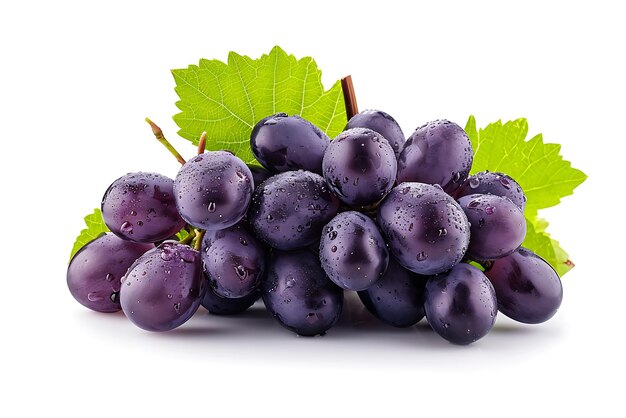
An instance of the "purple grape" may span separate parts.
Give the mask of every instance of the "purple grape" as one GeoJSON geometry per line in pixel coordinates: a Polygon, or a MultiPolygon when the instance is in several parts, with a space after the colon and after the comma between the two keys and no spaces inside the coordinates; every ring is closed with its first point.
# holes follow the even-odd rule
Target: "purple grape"
{"type": "Polygon", "coordinates": [[[382,277],[387,267],[389,256],[385,243],[375,223],[368,217],[358,212],[348,211],[338,215],[329,222],[324,229],[320,243],[319,250],[322,267],[330,279],[341,288],[351,290],[366,290],[382,277]]]}
{"type": "Polygon", "coordinates": [[[341,201],[350,206],[363,208],[379,202],[392,189],[396,176],[397,162],[392,148],[382,135],[370,129],[360,128],[355,128],[340,133],[331,143],[325,153],[322,165],[324,177],[331,190],[341,201]]]}
{"type": "Polygon", "coordinates": [[[468,264],[460,263],[444,274],[430,278],[426,284],[424,298],[424,306],[427,319],[431,327],[441,336],[452,343],[464,345],[474,342],[486,335],[494,325],[497,313],[497,303],[495,291],[487,277],[478,269],[468,264]]]}
{"type": "Polygon", "coordinates": [[[327,278],[320,264],[319,257],[308,249],[289,252],[274,251],[270,258],[267,277],[261,287],[262,298],[268,310],[280,324],[299,335],[312,336],[324,333],[336,323],[341,312],[343,304],[343,291],[327,278]]]}
{"type": "Polygon", "coordinates": [[[202,254],[201,252],[203,270],[213,291],[219,296],[227,298],[239,298],[247,296],[258,288],[265,271],[265,250],[260,242],[240,224],[218,231],[207,231],[202,242],[202,254]]]}
{"type": "Polygon", "coordinates": [[[344,130],[355,128],[367,128],[379,133],[389,142],[397,158],[405,142],[405,137],[399,125],[393,117],[383,111],[377,110],[365,110],[353,116],[349,121],[344,130]]]}
{"type": "Polygon", "coordinates": [[[518,248],[524,240],[526,232],[526,222],[522,211],[509,198],[493,195],[472,194],[461,198],[458,201],[465,213],[471,225],[470,229],[471,237],[466,256],[476,261],[482,261],[491,260],[508,255],[518,248]]]}
{"type": "Polygon", "coordinates": [[[252,204],[248,216],[257,236],[274,248],[285,250],[300,248],[310,245],[319,239],[323,226],[336,215],[339,205],[338,200],[329,192],[323,178],[317,174],[300,170],[282,173],[274,176],[264,182],[255,192],[252,204]]]}
{"type": "Polygon", "coordinates": [[[244,297],[238,298],[225,298],[216,294],[210,286],[207,286],[207,288],[203,298],[202,297],[201,305],[213,315],[235,315],[244,312],[258,300],[260,296],[260,292],[258,289],[244,297]]]}
{"type": "Polygon", "coordinates": [[[251,172],[255,189],[263,182],[269,178],[273,175],[270,171],[261,166],[251,164],[247,164],[247,165],[251,172]]]}
{"type": "Polygon", "coordinates": [[[156,242],[161,241],[175,234],[185,226],[185,222],[176,210],[173,189],[173,180],[160,174],[154,173],[137,172],[124,175],[113,182],[103,196],[101,207],[104,222],[113,233],[121,238],[138,242],[156,242]]]}
{"type": "Polygon", "coordinates": [[[252,151],[258,161],[269,170],[275,172],[284,172],[302,169],[320,174],[323,155],[330,142],[330,138],[316,126],[296,115],[290,116],[284,113],[279,113],[267,117],[258,122],[254,127],[251,134],[250,141],[252,151]]]}
{"type": "Polygon", "coordinates": [[[254,188],[253,178],[250,169],[238,158],[229,152],[221,151],[213,151],[196,156],[190,160],[181,168],[174,181],[174,189],[177,207],[183,219],[193,226],[207,230],[218,230],[228,228],[241,220],[247,211],[254,188]]]}
{"type": "Polygon", "coordinates": [[[84,246],[75,254],[70,262],[67,272],[67,285],[72,295],[80,303],[90,309],[100,312],[115,312],[121,309],[119,301],[120,280],[134,261],[147,251],[155,247],[151,244],[140,243],[124,240],[111,233],[106,233],[91,241],[84,246]]]}
{"type": "Polygon", "coordinates": [[[151,331],[166,331],[171,330],[183,324],[197,311],[206,288],[206,281],[203,277],[200,254],[189,246],[172,241],[168,241],[149,251],[135,261],[122,280],[122,284],[120,292],[120,301],[122,309],[127,317],[138,327],[151,331]]]}
{"type": "Polygon", "coordinates": [[[455,200],[471,194],[490,194],[509,198],[515,204],[524,212],[526,198],[521,187],[516,181],[506,174],[495,172],[484,171],[475,174],[467,178],[456,191],[454,194],[455,200]]]}
{"type": "Polygon", "coordinates": [[[383,277],[367,290],[359,291],[358,295],[364,305],[371,313],[382,321],[394,327],[408,327],[414,325],[424,317],[423,298],[424,288],[428,277],[416,274],[402,267],[392,256],[386,271],[383,277]]]}
{"type": "Polygon", "coordinates": [[[462,260],[470,240],[470,228],[466,216],[458,203],[444,192],[438,184],[434,186],[420,183],[402,183],[393,189],[378,208],[377,220],[392,253],[401,265],[414,272],[424,275],[438,274],[450,269],[462,260]]]}
{"type": "Polygon", "coordinates": [[[517,321],[530,324],[536,324],[544,322],[551,318],[561,305],[563,294],[562,284],[556,271],[543,259],[526,248],[520,248],[508,256],[493,261],[485,273],[493,285],[497,296],[499,310],[505,315],[517,321]]]}
{"type": "Polygon", "coordinates": [[[397,182],[417,182],[440,185],[446,193],[452,194],[467,177],[472,166],[473,156],[472,146],[469,138],[463,129],[456,124],[445,120],[437,120],[426,124],[418,128],[407,140],[398,158],[398,165],[397,182]]]}

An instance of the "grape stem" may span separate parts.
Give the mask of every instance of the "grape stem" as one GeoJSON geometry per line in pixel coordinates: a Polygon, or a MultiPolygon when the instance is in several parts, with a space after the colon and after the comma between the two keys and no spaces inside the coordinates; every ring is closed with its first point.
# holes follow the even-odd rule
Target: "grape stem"
{"type": "Polygon", "coordinates": [[[341,83],[344,99],[347,117],[348,121],[355,115],[359,113],[357,103],[356,97],[352,80],[350,74],[341,79],[341,83]]]}
{"type": "Polygon", "coordinates": [[[188,234],[185,238],[180,241],[181,244],[188,244],[192,242],[196,235],[196,233],[195,229],[192,228],[188,230],[188,234]]]}
{"type": "Polygon", "coordinates": [[[153,133],[157,140],[168,149],[181,165],[185,165],[186,161],[164,136],[162,131],[160,127],[158,126],[148,118],[145,118],[146,122],[151,126],[153,133]]]}
{"type": "Polygon", "coordinates": [[[206,131],[201,134],[198,144],[198,155],[200,155],[204,153],[206,148],[206,138],[207,134],[206,131]]]}
{"type": "Polygon", "coordinates": [[[197,233],[193,243],[193,247],[196,251],[200,251],[202,243],[203,237],[206,231],[204,230],[197,230],[197,233]]]}

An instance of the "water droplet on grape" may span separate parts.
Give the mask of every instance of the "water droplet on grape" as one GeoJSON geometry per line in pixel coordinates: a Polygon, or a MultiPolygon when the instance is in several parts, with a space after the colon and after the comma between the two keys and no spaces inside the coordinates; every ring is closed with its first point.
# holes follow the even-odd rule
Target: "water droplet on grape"
{"type": "Polygon", "coordinates": [[[181,306],[180,302],[173,304],[174,311],[175,310],[178,314],[180,310],[180,304],[181,306]]]}
{"type": "Polygon", "coordinates": [[[209,202],[207,208],[208,212],[212,213],[216,211],[216,203],[214,202],[209,202]]]}
{"type": "Polygon", "coordinates": [[[89,292],[87,296],[89,301],[94,302],[98,302],[103,300],[104,298],[96,292],[89,292]]]}
{"type": "Polygon", "coordinates": [[[470,188],[474,189],[480,186],[480,181],[479,179],[475,177],[471,177],[469,180],[469,184],[470,188]]]}
{"type": "Polygon", "coordinates": [[[334,240],[337,236],[337,231],[331,231],[328,235],[328,236],[330,240],[334,240]]]}
{"type": "Polygon", "coordinates": [[[331,252],[336,252],[337,250],[337,246],[333,245],[331,248],[331,252]]]}
{"type": "Polygon", "coordinates": [[[130,222],[126,221],[121,225],[120,230],[121,232],[129,234],[132,234],[133,230],[133,226],[130,222]]]}
{"type": "Polygon", "coordinates": [[[113,281],[114,277],[114,275],[110,273],[109,273],[105,276],[105,280],[108,282],[109,282],[113,281]]]}
{"type": "Polygon", "coordinates": [[[246,246],[248,245],[247,241],[244,238],[240,237],[239,240],[241,245],[246,246]]]}
{"type": "Polygon", "coordinates": [[[488,214],[493,214],[495,212],[496,208],[492,206],[488,206],[485,208],[485,212],[488,214]]]}
{"type": "Polygon", "coordinates": [[[418,253],[416,257],[417,261],[423,261],[427,259],[427,254],[423,251],[422,251],[418,253]]]}

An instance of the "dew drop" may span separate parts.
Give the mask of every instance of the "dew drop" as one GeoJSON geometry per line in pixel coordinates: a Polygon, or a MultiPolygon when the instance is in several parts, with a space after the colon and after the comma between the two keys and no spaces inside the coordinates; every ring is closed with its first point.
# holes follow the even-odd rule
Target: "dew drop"
{"type": "Polygon", "coordinates": [[[178,314],[180,311],[180,302],[173,304],[174,311],[175,310],[178,314]]]}
{"type": "Polygon", "coordinates": [[[331,248],[331,252],[336,252],[337,250],[337,246],[333,245],[331,248]]]}
{"type": "Polygon", "coordinates": [[[474,189],[480,186],[480,181],[479,179],[475,177],[471,177],[469,181],[469,184],[470,188],[474,189]]]}
{"type": "Polygon", "coordinates": [[[214,202],[209,202],[207,208],[208,212],[212,213],[216,211],[216,203],[214,202]]]}
{"type": "Polygon", "coordinates": [[[120,227],[121,232],[125,233],[132,234],[133,230],[133,226],[130,222],[126,221],[120,227]]]}
{"type": "Polygon", "coordinates": [[[113,281],[114,277],[114,275],[110,273],[109,273],[105,276],[105,280],[108,282],[109,282],[113,281]]]}
{"type": "Polygon", "coordinates": [[[101,296],[96,292],[89,292],[87,296],[89,301],[94,302],[98,302],[103,300],[104,298],[101,296]]]}
{"type": "Polygon", "coordinates": [[[422,251],[418,253],[416,257],[417,261],[423,261],[427,259],[427,254],[423,251],[422,251]]]}

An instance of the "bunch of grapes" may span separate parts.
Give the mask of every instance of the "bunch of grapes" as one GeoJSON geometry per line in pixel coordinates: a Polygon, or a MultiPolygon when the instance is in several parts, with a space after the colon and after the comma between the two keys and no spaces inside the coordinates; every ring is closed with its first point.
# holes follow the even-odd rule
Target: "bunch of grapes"
{"type": "Polygon", "coordinates": [[[365,308],[382,321],[394,327],[410,327],[425,317],[434,331],[454,344],[468,344],[482,338],[493,327],[498,310],[516,321],[535,324],[552,318],[562,300],[562,285],[556,272],[546,261],[521,246],[527,229],[523,213],[526,199],[520,184],[504,173],[482,172],[469,176],[473,158],[472,144],[463,129],[448,120],[438,120],[419,127],[407,140],[397,122],[385,112],[370,109],[352,116],[343,132],[333,140],[306,119],[281,113],[263,118],[251,131],[250,146],[260,166],[248,165],[228,151],[205,152],[203,140],[200,154],[185,162],[174,180],[155,173],[130,173],[112,182],[102,201],[102,216],[110,231],[85,245],[72,259],[66,275],[70,291],[79,302],[95,311],[112,312],[121,309],[134,324],[149,331],[168,331],[185,323],[201,305],[214,314],[225,315],[243,312],[260,298],[276,321],[295,333],[308,336],[324,334],[336,323],[343,307],[344,291],[356,291],[365,308]],[[179,240],[171,239],[181,230],[187,231],[179,240]]]}

